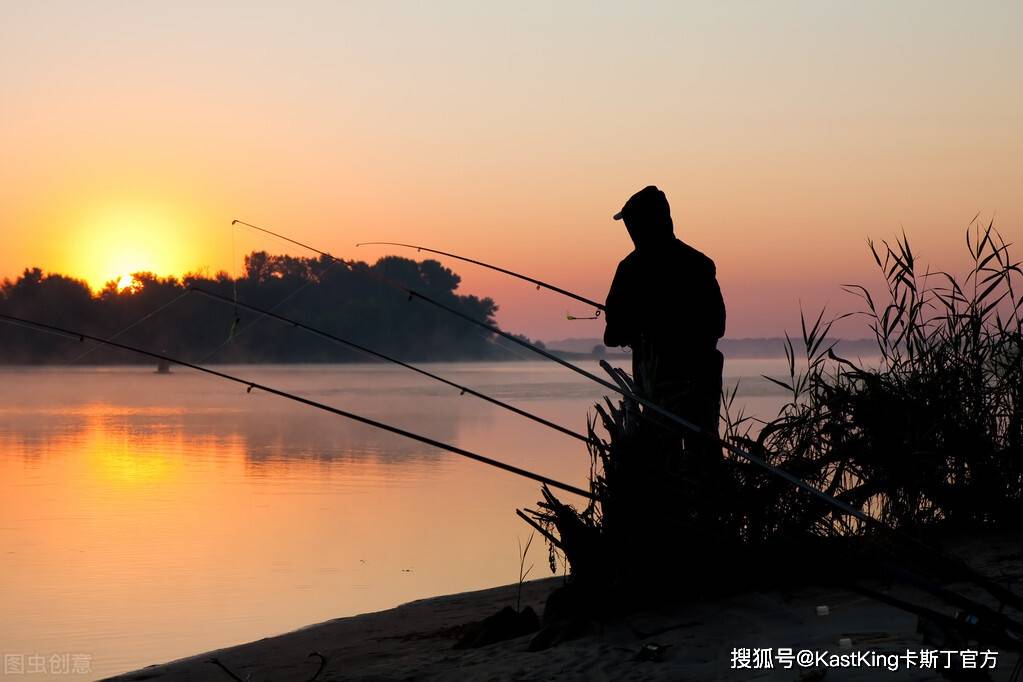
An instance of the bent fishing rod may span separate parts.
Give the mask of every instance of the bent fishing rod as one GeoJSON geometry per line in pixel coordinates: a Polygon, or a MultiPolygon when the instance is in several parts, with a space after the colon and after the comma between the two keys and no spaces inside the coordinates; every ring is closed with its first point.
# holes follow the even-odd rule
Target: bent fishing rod
{"type": "Polygon", "coordinates": [[[590,499],[595,499],[594,493],[582,489],[504,462],[413,432],[379,421],[253,381],[179,359],[175,357],[74,330],[11,315],[0,313],[0,321],[81,341],[87,340],[184,367],[245,386],[248,393],[255,389],[295,402],[302,404],[431,446],[502,470],[529,479],[590,499]]]}
{"type": "Polygon", "coordinates": [[[368,245],[388,245],[414,249],[444,256],[483,267],[532,283],[538,288],[546,289],[591,306],[595,308],[597,317],[606,309],[605,305],[538,279],[491,264],[455,254],[418,245],[380,241],[378,242],[365,242],[357,243],[356,247],[368,245]]]}
{"type": "Polygon", "coordinates": [[[246,309],[277,321],[371,356],[397,365],[459,390],[461,394],[468,394],[588,444],[600,444],[594,439],[469,387],[458,383],[409,363],[323,330],[259,307],[193,285],[188,287],[188,291],[195,292],[226,304],[246,309]]]}
{"type": "MultiPolygon", "coordinates": [[[[151,351],[127,344],[71,329],[11,315],[0,313],[0,321],[80,341],[88,340],[103,345],[184,367],[231,382],[245,386],[248,393],[254,389],[333,414],[440,449],[555,488],[592,500],[597,499],[594,493],[512,465],[388,424],[322,403],[257,382],[182,360],[166,354],[151,351]]],[[[989,610],[981,611],[984,615],[993,614],[998,616],[998,624],[1012,626],[1014,622],[989,610]]],[[[957,598],[956,603],[975,607],[980,606],[957,598]]]]}
{"type": "MultiPolygon", "coordinates": [[[[410,300],[419,299],[544,357],[630,400],[682,427],[687,431],[704,437],[734,454],[820,499],[830,505],[868,524],[884,524],[863,512],[831,496],[790,473],[772,465],[765,460],[706,431],[694,423],[672,412],[624,387],[606,380],[548,351],[482,320],[478,319],[378,273],[367,270],[366,274],[381,282],[406,294],[410,300]]],[[[241,224],[303,248],[346,266],[351,270],[354,262],[345,260],[307,244],[262,227],[237,219],[232,224],[241,224]]]]}
{"type": "MultiPolygon", "coordinates": [[[[378,273],[367,270],[366,274],[381,282],[406,294],[410,300],[419,299],[550,360],[642,406],[648,410],[680,426],[687,431],[705,438],[715,445],[800,489],[837,510],[845,513],[872,527],[876,527],[914,545],[943,560],[962,574],[970,576],[1001,601],[1019,606],[1023,605],[1023,598],[1004,587],[978,573],[963,562],[930,547],[909,535],[890,527],[882,521],[838,499],[785,470],[771,464],[764,459],[707,431],[690,421],[637,394],[628,387],[612,383],[527,341],[482,320],[478,319],[378,273]]],[[[232,224],[241,224],[308,250],[352,269],[355,261],[347,261],[304,243],[265,228],[235,219],[232,224]]]]}

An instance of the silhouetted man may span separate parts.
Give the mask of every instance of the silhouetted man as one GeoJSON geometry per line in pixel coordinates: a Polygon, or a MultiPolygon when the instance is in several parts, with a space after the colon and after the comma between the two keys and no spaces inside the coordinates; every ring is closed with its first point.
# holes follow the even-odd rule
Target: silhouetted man
{"type": "Polygon", "coordinates": [[[641,395],[716,435],[718,431],[723,356],[715,347],[725,328],[725,309],[712,260],[675,237],[668,202],[664,193],[654,186],[648,186],[631,197],[614,219],[623,221],[636,248],[619,264],[606,300],[604,343],[608,346],[631,346],[633,353],[633,376],[641,395]]]}

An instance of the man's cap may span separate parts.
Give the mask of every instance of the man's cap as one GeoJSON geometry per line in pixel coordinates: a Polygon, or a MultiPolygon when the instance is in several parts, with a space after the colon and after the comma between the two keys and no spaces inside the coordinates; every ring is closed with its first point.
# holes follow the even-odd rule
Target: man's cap
{"type": "Polygon", "coordinates": [[[646,219],[670,219],[670,208],[665,194],[655,186],[651,185],[644,188],[630,197],[621,210],[613,216],[613,220],[622,220],[628,216],[631,222],[632,218],[646,219]]]}

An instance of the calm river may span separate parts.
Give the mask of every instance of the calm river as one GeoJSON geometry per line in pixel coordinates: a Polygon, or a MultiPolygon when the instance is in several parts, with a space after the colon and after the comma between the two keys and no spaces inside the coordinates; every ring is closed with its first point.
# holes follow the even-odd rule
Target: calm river
{"type": "MultiPolygon", "coordinates": [[[[72,679],[90,679],[266,636],[331,618],[386,608],[413,599],[515,582],[518,570],[518,540],[526,541],[530,531],[513,512],[538,500],[536,483],[297,404],[185,370],[159,376],[149,368],[0,369],[0,654],[39,680],[75,668],[72,679]]],[[[372,365],[228,367],[223,370],[356,412],[585,487],[589,458],[581,443],[399,368],[372,365]]],[[[577,430],[585,430],[587,410],[602,392],[584,379],[549,363],[432,364],[429,369],[577,430]]],[[[757,376],[783,374],[783,361],[735,360],[725,366],[730,381],[742,376],[741,401],[755,414],[772,417],[784,398],[757,376]]],[[[532,577],[548,576],[546,548],[537,538],[531,551],[532,577]]]]}

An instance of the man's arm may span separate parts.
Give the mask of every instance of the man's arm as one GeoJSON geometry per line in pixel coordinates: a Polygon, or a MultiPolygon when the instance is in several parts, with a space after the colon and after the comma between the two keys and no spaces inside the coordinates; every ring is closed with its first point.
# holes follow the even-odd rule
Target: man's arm
{"type": "Polygon", "coordinates": [[[629,302],[631,297],[632,281],[629,268],[626,261],[622,261],[618,266],[606,299],[604,316],[605,324],[603,339],[604,345],[609,347],[620,346],[627,346],[632,344],[632,327],[629,302]]]}
{"type": "Polygon", "coordinates": [[[722,294],[716,276],[716,268],[712,263],[711,270],[711,281],[709,307],[709,311],[715,337],[719,339],[723,337],[726,326],[726,310],[722,294]]]}

